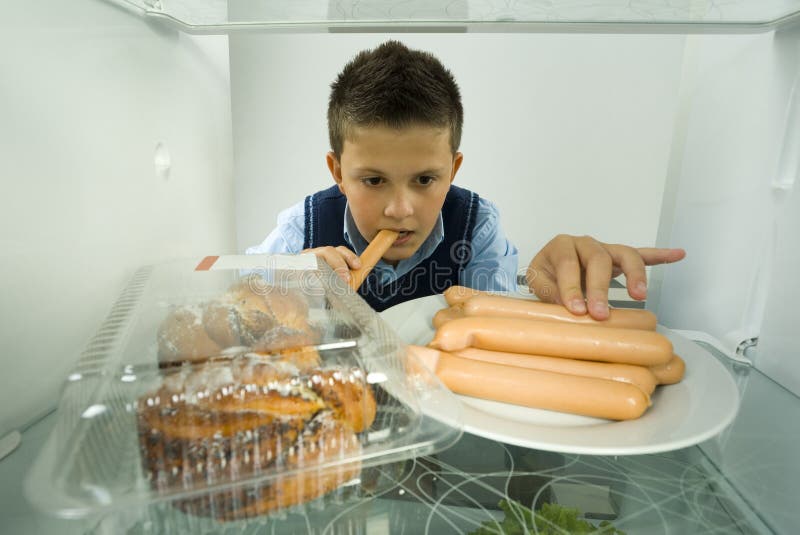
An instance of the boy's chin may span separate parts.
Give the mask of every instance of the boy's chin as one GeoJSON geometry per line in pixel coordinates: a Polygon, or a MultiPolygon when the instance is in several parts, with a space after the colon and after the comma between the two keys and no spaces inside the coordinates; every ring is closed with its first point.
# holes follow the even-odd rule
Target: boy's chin
{"type": "Polygon", "coordinates": [[[411,258],[416,252],[418,248],[417,246],[402,246],[400,247],[394,247],[383,256],[383,260],[395,266],[398,262],[411,258]]]}
{"type": "Polygon", "coordinates": [[[408,259],[412,255],[394,255],[388,256],[388,255],[383,257],[384,261],[393,266],[396,266],[400,261],[408,259]]]}

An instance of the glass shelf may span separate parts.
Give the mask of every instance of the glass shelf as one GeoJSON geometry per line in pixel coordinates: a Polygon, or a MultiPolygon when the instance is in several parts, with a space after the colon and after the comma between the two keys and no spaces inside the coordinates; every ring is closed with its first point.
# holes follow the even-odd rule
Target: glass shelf
{"type": "Polygon", "coordinates": [[[763,32],[800,19],[800,0],[571,0],[407,0],[400,2],[387,0],[105,0],[132,9],[149,18],[160,19],[191,33],[226,33],[239,30],[255,30],[278,32],[371,32],[378,31],[459,32],[570,32],[721,33],[763,32]]]}
{"type": "MultiPolygon", "coordinates": [[[[606,519],[630,535],[646,535],[668,533],[769,535],[796,533],[800,515],[796,504],[800,489],[800,465],[797,461],[796,446],[800,440],[800,397],[783,388],[756,369],[730,360],[711,346],[698,343],[723,364],[734,379],[741,394],[741,403],[734,422],[720,434],[696,446],[653,454],[613,456],[576,455],[522,448],[464,433],[459,442],[441,452],[373,468],[362,473],[362,486],[340,500],[315,501],[289,510],[224,525],[204,517],[185,514],[166,502],[73,519],[56,519],[34,509],[23,497],[22,482],[42,447],[63,416],[63,408],[24,429],[21,446],[0,462],[0,517],[6,532],[51,534],[126,533],[143,535],[166,533],[270,533],[279,534],[402,533],[465,534],[504,515],[497,507],[501,500],[513,500],[535,510],[548,503],[576,509],[594,524],[606,519]],[[374,483],[389,478],[394,482],[387,489],[374,483]]],[[[139,271],[117,302],[136,302],[148,271],[139,271]]],[[[87,365],[104,354],[87,349],[87,365]]]]}

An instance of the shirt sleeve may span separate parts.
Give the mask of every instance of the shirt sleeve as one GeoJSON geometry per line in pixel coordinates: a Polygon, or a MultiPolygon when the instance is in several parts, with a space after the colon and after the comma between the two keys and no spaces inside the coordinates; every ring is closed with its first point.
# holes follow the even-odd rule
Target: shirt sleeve
{"type": "Polygon", "coordinates": [[[494,291],[515,291],[518,265],[518,250],[506,237],[500,225],[499,211],[494,204],[487,200],[480,198],[473,231],[472,248],[472,257],[466,266],[460,281],[462,285],[479,290],[494,291]]]}
{"type": "Polygon", "coordinates": [[[277,225],[261,243],[247,248],[244,254],[297,254],[302,252],[305,234],[305,201],[301,201],[291,207],[284,210],[278,215],[277,225]]]}

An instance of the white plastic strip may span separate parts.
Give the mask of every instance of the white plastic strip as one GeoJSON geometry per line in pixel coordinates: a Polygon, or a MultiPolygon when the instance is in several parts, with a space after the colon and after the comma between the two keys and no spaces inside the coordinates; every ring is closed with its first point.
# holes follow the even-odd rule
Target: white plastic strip
{"type": "Polygon", "coordinates": [[[195,271],[228,270],[314,270],[318,269],[317,257],[313,254],[301,254],[297,255],[229,255],[205,257],[196,267],[195,271]]]}
{"type": "Polygon", "coordinates": [[[9,433],[0,439],[0,461],[14,451],[21,443],[21,436],[20,432],[15,430],[9,433]]]}
{"type": "Polygon", "coordinates": [[[795,75],[791,88],[789,100],[787,107],[784,131],[784,139],[779,161],[777,173],[771,186],[776,190],[791,191],[800,172],[800,69],[795,75]]]}
{"type": "Polygon", "coordinates": [[[752,361],[746,357],[728,349],[726,347],[722,342],[709,334],[701,331],[685,330],[671,329],[671,331],[691,340],[705,343],[713,347],[722,354],[734,361],[751,366],[752,366],[752,361]]]}

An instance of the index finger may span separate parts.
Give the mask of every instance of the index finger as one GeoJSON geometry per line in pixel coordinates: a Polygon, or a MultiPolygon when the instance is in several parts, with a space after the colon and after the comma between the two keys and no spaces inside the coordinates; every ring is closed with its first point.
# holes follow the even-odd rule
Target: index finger
{"type": "Polygon", "coordinates": [[[637,250],[644,261],[646,266],[677,262],[683,259],[686,255],[686,251],[681,248],[638,248],[637,250]]]}
{"type": "Polygon", "coordinates": [[[636,300],[644,300],[647,295],[647,274],[645,268],[646,264],[640,249],[634,249],[630,247],[622,245],[608,245],[607,249],[613,260],[615,266],[619,268],[625,276],[627,289],[630,296],[636,300]]]}
{"type": "Polygon", "coordinates": [[[684,258],[686,253],[683,249],[675,248],[639,248],[635,249],[621,245],[609,245],[607,248],[612,255],[615,263],[622,271],[625,276],[628,294],[636,300],[644,300],[647,295],[647,278],[645,266],[655,265],[676,262],[684,258]]]}

